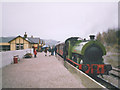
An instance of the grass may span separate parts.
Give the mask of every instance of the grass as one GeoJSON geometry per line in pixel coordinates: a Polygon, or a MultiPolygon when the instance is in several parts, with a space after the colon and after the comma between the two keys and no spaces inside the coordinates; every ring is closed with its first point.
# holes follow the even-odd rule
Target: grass
{"type": "Polygon", "coordinates": [[[104,62],[107,63],[111,64],[113,67],[117,67],[120,63],[120,59],[119,61],[118,56],[120,56],[120,55],[107,55],[105,56],[104,57],[104,62]]]}
{"type": "Polygon", "coordinates": [[[120,53],[120,46],[116,45],[111,45],[113,46],[105,46],[105,47],[108,53],[109,52],[120,53]]]}

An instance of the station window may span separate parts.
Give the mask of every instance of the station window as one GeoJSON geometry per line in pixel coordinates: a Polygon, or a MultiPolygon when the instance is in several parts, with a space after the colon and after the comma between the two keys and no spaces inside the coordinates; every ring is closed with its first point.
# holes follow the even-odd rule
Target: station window
{"type": "Polygon", "coordinates": [[[19,44],[16,44],[16,50],[19,50],[19,44]]]}
{"type": "Polygon", "coordinates": [[[0,45],[0,51],[10,51],[10,45],[2,45],[4,46],[0,45]]]}
{"type": "Polygon", "coordinates": [[[23,44],[20,45],[21,49],[25,49],[23,48],[23,44]]]}
{"type": "Polygon", "coordinates": [[[19,50],[24,49],[23,44],[16,44],[16,50],[19,50]]]}

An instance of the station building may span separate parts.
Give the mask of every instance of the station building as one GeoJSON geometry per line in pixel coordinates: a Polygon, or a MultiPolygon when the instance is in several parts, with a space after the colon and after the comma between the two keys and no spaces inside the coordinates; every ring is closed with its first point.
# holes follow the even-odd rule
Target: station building
{"type": "Polygon", "coordinates": [[[0,51],[8,51],[19,50],[26,49],[34,47],[39,51],[44,44],[45,46],[45,44],[44,40],[40,39],[41,38],[30,36],[32,37],[27,37],[26,31],[23,37],[19,35],[20,36],[14,37],[1,37],[0,42],[0,51]]]}

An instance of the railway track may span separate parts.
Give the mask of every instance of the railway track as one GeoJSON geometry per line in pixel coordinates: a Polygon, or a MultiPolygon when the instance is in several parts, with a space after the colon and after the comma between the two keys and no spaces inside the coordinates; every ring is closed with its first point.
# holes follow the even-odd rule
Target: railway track
{"type": "MultiPolygon", "coordinates": [[[[90,77],[100,84],[103,85],[102,89],[104,87],[110,90],[114,90],[112,89],[116,90],[120,90],[120,82],[119,84],[120,76],[120,69],[114,68],[110,71],[109,75],[102,75],[104,76],[99,75],[96,77],[90,76],[90,77]]],[[[62,58],[61,55],[60,57],[62,58]]],[[[74,67],[73,64],[72,66],[74,67]]],[[[74,72],[76,72],[75,70],[74,72]]],[[[67,67],[67,69],[68,69],[68,68],[67,67]]],[[[81,70],[80,69],[80,71],[81,71],[81,70]]],[[[84,73],[84,72],[83,71],[83,73],[84,73]]],[[[82,73],[82,75],[83,75],[83,74],[82,73]]],[[[88,76],[89,76],[89,75],[88,74],[88,76]]],[[[85,75],[85,77],[86,77],[86,76],[85,75]]],[[[92,86],[92,83],[91,84],[92,86]]],[[[100,85],[100,87],[101,87],[101,86],[100,85]]]]}
{"type": "Polygon", "coordinates": [[[107,80],[103,78],[99,77],[93,77],[95,80],[107,88],[107,89],[111,90],[115,89],[113,90],[119,90],[120,88],[112,83],[111,83],[107,80]]]}
{"type": "MultiPolygon", "coordinates": [[[[94,87],[94,88],[96,88],[96,86],[97,86],[97,89],[99,86],[100,88],[106,88],[110,90],[120,90],[120,87],[118,87],[119,86],[118,83],[116,84],[116,82],[118,82],[118,81],[116,81],[116,80],[118,80],[117,78],[116,80],[112,80],[113,78],[111,79],[109,75],[104,75],[103,77],[102,76],[97,76],[97,77],[96,76],[90,76],[90,75],[85,74],[84,72],[78,69],[73,70],[73,72],[76,72],[78,70],[86,75],[83,76],[83,74],[79,74],[80,77],[82,77],[81,80],[84,81],[84,82],[87,81],[86,83],[90,82],[90,84],[91,84],[92,88],[94,87]],[[109,78],[111,81],[115,81],[114,83],[113,83],[108,80],[105,77],[109,77],[109,78]],[[86,78],[88,78],[86,79],[86,78]],[[93,84],[93,83],[95,83],[93,84]],[[76,70],[76,71],[75,70],[76,70]],[[97,84],[97,85],[96,85],[97,84]]],[[[69,70],[69,67],[66,68],[69,70]]],[[[91,87],[88,86],[88,88],[91,88],[91,87]]],[[[72,65],[72,67],[76,68],[72,65]]],[[[71,72],[72,72],[70,69],[71,72]]],[[[71,67],[70,67],[71,68],[71,67]]],[[[77,73],[78,73],[78,72],[77,73]]]]}
{"type": "Polygon", "coordinates": [[[120,89],[120,81],[119,83],[120,79],[120,70],[116,68],[113,68],[109,73],[109,75],[102,75],[104,76],[97,75],[99,76],[95,78],[96,80],[106,87],[110,89],[114,89],[113,88],[117,90],[118,89],[120,89]]]}
{"type": "Polygon", "coordinates": [[[120,71],[115,69],[113,69],[110,71],[110,75],[120,80],[120,71]]]}

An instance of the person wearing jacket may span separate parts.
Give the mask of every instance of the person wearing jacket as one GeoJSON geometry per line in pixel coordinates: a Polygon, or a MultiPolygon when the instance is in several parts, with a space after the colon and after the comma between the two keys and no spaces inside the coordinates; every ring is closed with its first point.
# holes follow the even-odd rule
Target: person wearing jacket
{"type": "Polygon", "coordinates": [[[37,52],[35,48],[36,47],[33,48],[34,58],[36,58],[37,52]]]}
{"type": "Polygon", "coordinates": [[[44,53],[45,51],[45,56],[47,56],[47,47],[45,47],[44,53]]]}

